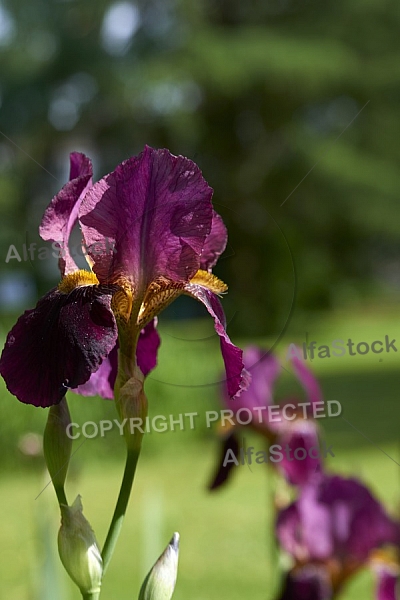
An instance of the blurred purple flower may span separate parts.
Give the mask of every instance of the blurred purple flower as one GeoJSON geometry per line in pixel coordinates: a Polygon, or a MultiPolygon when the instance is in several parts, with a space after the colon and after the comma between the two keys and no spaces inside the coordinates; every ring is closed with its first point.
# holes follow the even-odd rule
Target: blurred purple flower
{"type": "Polygon", "coordinates": [[[249,387],[237,398],[231,399],[225,388],[222,392],[222,400],[226,408],[232,411],[236,424],[222,427],[222,448],[214,477],[209,487],[214,490],[227,481],[232,469],[232,463],[223,464],[226,451],[235,447],[239,450],[239,442],[234,436],[241,422],[251,418],[249,426],[266,438],[269,444],[280,444],[284,449],[287,445],[292,451],[303,448],[307,451],[307,455],[303,460],[293,459],[284,452],[284,459],[275,465],[292,485],[304,485],[313,474],[321,468],[321,462],[318,454],[314,452],[315,457],[309,456],[308,451],[314,447],[318,449],[319,444],[317,424],[311,418],[313,403],[322,402],[322,393],[317,380],[301,360],[294,356],[291,360],[294,373],[307,395],[309,406],[304,410],[308,419],[304,419],[304,412],[299,406],[300,400],[296,398],[284,399],[279,405],[279,415],[270,418],[268,407],[274,405],[274,387],[281,370],[280,362],[270,351],[256,346],[248,346],[243,353],[243,361],[252,378],[249,387]],[[291,409],[287,414],[290,420],[284,418],[282,413],[286,407],[291,409]]]}
{"type": "MultiPolygon", "coordinates": [[[[281,600],[297,599],[296,591],[304,566],[324,566],[325,572],[334,593],[338,591],[349,576],[365,564],[371,556],[372,550],[391,543],[397,547],[400,543],[400,524],[391,519],[381,504],[376,500],[365,486],[355,479],[350,479],[318,473],[301,489],[298,499],[279,513],[276,528],[278,540],[281,546],[295,561],[295,566],[290,575],[292,590],[291,595],[282,595],[281,600]]],[[[310,600],[316,600],[321,597],[315,593],[309,596],[310,600]]]]}
{"type": "Polygon", "coordinates": [[[175,157],[166,150],[155,150],[147,146],[142,153],[123,162],[112,173],[92,185],[92,165],[87,157],[79,153],[71,153],[70,180],[54,198],[45,212],[40,229],[41,237],[62,247],[59,263],[62,278],[61,283],[42,298],[34,309],[25,312],[8,335],[0,361],[0,370],[10,392],[23,402],[45,407],[58,403],[69,388],[88,395],[95,393],[111,398],[117,370],[117,339],[122,330],[129,336],[139,365],[145,375],[155,366],[159,339],[155,326],[155,316],[181,294],[189,295],[203,303],[213,318],[225,365],[228,391],[233,398],[248,385],[248,375],[242,363],[242,351],[232,344],[226,333],[225,317],[218,296],[227,290],[227,286],[210,272],[225,248],[227,239],[226,229],[221,218],[212,208],[212,191],[193,162],[181,156],[175,157]],[[79,271],[68,249],[69,237],[76,222],[80,225],[91,271],[79,271]]]}

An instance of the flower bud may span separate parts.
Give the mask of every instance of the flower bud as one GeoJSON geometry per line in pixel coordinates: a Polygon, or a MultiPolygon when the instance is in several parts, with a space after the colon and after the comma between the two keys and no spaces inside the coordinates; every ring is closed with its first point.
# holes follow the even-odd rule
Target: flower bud
{"type": "Polygon", "coordinates": [[[82,509],[81,497],[79,494],[71,506],[61,505],[61,525],[58,536],[58,548],[61,562],[71,578],[79,588],[82,594],[92,594],[99,593],[102,579],[103,567],[100,551],[93,531],[89,523],[83,514],[82,509]]]}
{"type": "Polygon", "coordinates": [[[148,574],[144,581],[140,591],[139,600],[171,600],[174,591],[177,577],[179,545],[179,533],[174,533],[173,537],[165,550],[148,574]]]}
{"type": "Polygon", "coordinates": [[[58,490],[64,486],[71,454],[72,444],[72,440],[67,434],[67,428],[71,421],[68,407],[65,396],[59,404],[52,406],[50,409],[46,426],[44,431],[43,442],[44,455],[47,467],[58,496],[58,490]]]}

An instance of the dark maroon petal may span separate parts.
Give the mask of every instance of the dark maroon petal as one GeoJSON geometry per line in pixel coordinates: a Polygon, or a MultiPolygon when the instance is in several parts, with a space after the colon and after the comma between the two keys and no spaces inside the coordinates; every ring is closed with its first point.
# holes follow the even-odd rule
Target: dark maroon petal
{"type": "Polygon", "coordinates": [[[79,386],[75,389],[71,389],[72,392],[85,396],[99,396],[106,399],[114,399],[114,388],[118,367],[118,342],[107,357],[104,359],[97,370],[92,374],[87,382],[79,386]]]}
{"type": "Polygon", "coordinates": [[[330,584],[328,572],[321,566],[308,565],[287,573],[281,593],[278,600],[329,600],[333,598],[333,591],[330,584]]]}
{"type": "Polygon", "coordinates": [[[145,376],[157,366],[157,354],[160,343],[160,339],[156,329],[157,319],[155,318],[141,331],[136,351],[137,363],[143,374],[145,376]]]}
{"type": "Polygon", "coordinates": [[[108,281],[112,277],[124,276],[132,283],[136,293],[139,297],[157,277],[164,277],[174,281],[187,282],[200,267],[200,258],[205,241],[211,230],[212,218],[212,190],[203,178],[199,169],[193,162],[181,156],[174,156],[167,150],[155,150],[147,146],[139,156],[128,159],[89,190],[80,207],[79,216],[86,244],[90,246],[108,239],[112,248],[103,254],[89,253],[94,262],[93,269],[100,281],[108,281]]]}
{"type": "Polygon", "coordinates": [[[220,454],[217,463],[214,475],[208,487],[212,491],[220,487],[225,484],[232,472],[232,469],[236,466],[233,460],[229,460],[225,466],[223,465],[228,451],[231,451],[230,456],[234,455],[237,460],[239,456],[239,442],[234,432],[231,432],[226,438],[221,441],[220,454]]]}
{"type": "Polygon", "coordinates": [[[243,362],[243,352],[232,343],[226,332],[226,321],[224,312],[221,304],[217,296],[209,290],[197,284],[189,284],[185,286],[185,292],[194,297],[204,304],[210,314],[214,319],[214,324],[215,330],[220,338],[221,351],[225,366],[227,388],[229,396],[232,398],[238,397],[242,392],[248,388],[251,380],[251,376],[245,368],[243,362]]]}
{"type": "Polygon", "coordinates": [[[321,470],[320,450],[317,429],[314,421],[298,419],[289,425],[286,421],[284,428],[278,438],[278,443],[282,446],[283,460],[277,464],[278,468],[292,485],[297,485],[302,486],[309,482],[313,478],[314,474],[321,470]]]}
{"type": "Polygon", "coordinates": [[[205,241],[200,260],[200,268],[204,270],[211,270],[213,266],[217,263],[219,257],[225,250],[227,242],[227,231],[222,219],[214,210],[213,213],[211,230],[205,241]]]}
{"type": "Polygon", "coordinates": [[[92,165],[90,160],[83,154],[75,152],[70,154],[70,180],[52,200],[45,212],[39,230],[40,234],[43,240],[47,241],[58,242],[61,248],[60,252],[59,265],[61,275],[68,274],[76,270],[77,266],[70,254],[68,247],[69,238],[72,230],[78,218],[78,213],[80,202],[92,182],[92,165]]]}
{"type": "Polygon", "coordinates": [[[26,311],[19,319],[8,335],[0,361],[0,372],[6,382],[8,390],[22,402],[38,406],[45,407],[57,404],[69,388],[75,388],[88,380],[91,374],[96,371],[115,345],[117,337],[117,328],[113,313],[110,308],[111,294],[102,286],[83,286],[74,289],[70,294],[63,294],[57,289],[53,289],[40,300],[35,309],[26,311]]]}

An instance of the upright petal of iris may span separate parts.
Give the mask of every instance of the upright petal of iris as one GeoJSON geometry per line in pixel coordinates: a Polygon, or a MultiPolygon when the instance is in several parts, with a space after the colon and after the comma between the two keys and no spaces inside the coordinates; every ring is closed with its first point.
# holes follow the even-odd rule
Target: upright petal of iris
{"type": "Polygon", "coordinates": [[[43,217],[39,230],[39,232],[43,240],[59,244],[59,267],[62,276],[72,273],[78,269],[78,268],[70,253],[68,244],[71,233],[78,220],[78,212],[80,204],[87,190],[91,187],[93,171],[91,160],[81,153],[73,152],[70,156],[70,177],[69,181],[53,199],[46,210],[43,217]]]}

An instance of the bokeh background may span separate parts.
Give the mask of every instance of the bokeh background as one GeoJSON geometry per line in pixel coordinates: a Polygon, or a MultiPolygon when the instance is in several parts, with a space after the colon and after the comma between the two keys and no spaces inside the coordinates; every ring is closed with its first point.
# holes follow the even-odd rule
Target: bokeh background
{"type": "MultiPolygon", "coordinates": [[[[400,5],[384,0],[158,0],[110,2],[15,0],[0,2],[0,293],[2,342],[17,316],[59,281],[55,258],[24,260],[23,245],[35,242],[42,247],[37,228],[46,205],[68,178],[68,153],[76,149],[92,157],[97,179],[147,144],[187,156],[197,163],[214,191],[214,202],[229,230],[229,246],[214,271],[231,290],[224,300],[231,336],[237,344],[259,343],[274,347],[285,367],[288,344],[309,339],[325,345],[338,338],[369,342],[389,336],[398,340],[398,353],[313,360],[312,366],[328,399],[340,400],[344,417],[323,420],[324,435],[337,453],[328,466],[337,472],[360,476],[395,515],[399,510],[399,366],[400,216],[398,203],[400,144],[400,5]],[[13,243],[22,261],[7,256],[13,243]]],[[[216,432],[201,419],[195,429],[148,435],[145,442],[127,522],[104,585],[104,598],[135,598],[142,578],[176,529],[181,533],[181,564],[175,600],[272,599],[280,581],[272,533],[272,496],[278,482],[264,468],[241,468],[229,486],[214,495],[206,491],[217,455],[216,432]]],[[[73,599],[79,597],[59,566],[54,544],[58,520],[55,496],[50,486],[35,500],[47,481],[40,447],[47,412],[20,404],[1,384],[0,479],[0,595],[11,600],[73,599]]],[[[201,306],[182,298],[159,317],[162,342],[158,367],[147,381],[151,415],[218,409],[222,363],[216,338],[201,306]]],[[[70,498],[81,492],[86,515],[103,542],[116,497],[123,460],[123,440],[114,431],[102,438],[87,441],[71,460],[70,498]]],[[[70,395],[71,412],[76,423],[115,417],[113,403],[70,395]]],[[[342,599],[372,598],[372,577],[362,572],[342,593],[342,599]]],[[[293,377],[284,371],[277,397],[299,390],[293,377]]],[[[261,444],[245,431],[247,443],[261,444]]]]}

